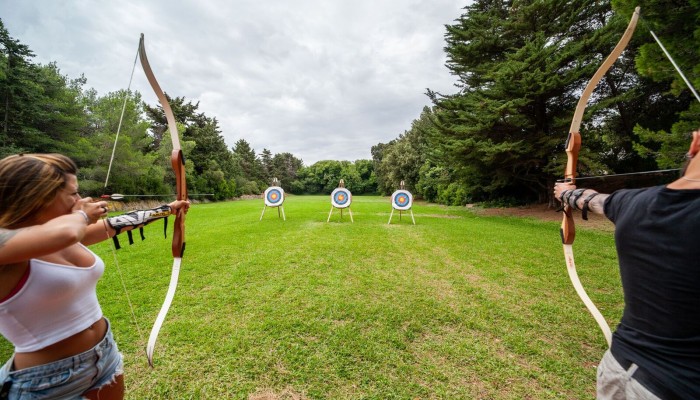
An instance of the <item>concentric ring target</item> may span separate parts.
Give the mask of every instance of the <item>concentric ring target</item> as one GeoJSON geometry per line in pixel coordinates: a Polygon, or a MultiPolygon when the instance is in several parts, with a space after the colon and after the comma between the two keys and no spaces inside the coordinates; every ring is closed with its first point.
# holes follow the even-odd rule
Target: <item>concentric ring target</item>
{"type": "Polygon", "coordinates": [[[281,206],[284,201],[284,190],[280,187],[276,186],[272,186],[267,188],[264,193],[264,200],[266,205],[272,207],[281,206]]]}
{"type": "Polygon", "coordinates": [[[336,188],[331,194],[331,202],[334,207],[339,208],[345,208],[350,206],[352,199],[351,193],[348,189],[344,188],[336,188]]]}
{"type": "Polygon", "coordinates": [[[412,206],[413,199],[412,195],[409,191],[405,190],[396,190],[392,195],[392,207],[397,210],[409,210],[412,206]]]}

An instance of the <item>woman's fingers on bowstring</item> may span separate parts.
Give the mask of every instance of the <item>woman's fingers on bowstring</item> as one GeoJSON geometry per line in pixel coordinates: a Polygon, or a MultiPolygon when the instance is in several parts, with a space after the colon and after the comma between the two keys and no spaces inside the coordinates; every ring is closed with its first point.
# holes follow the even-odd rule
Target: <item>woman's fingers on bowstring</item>
{"type": "Polygon", "coordinates": [[[93,223],[100,219],[102,217],[107,215],[109,211],[108,203],[105,201],[94,201],[90,198],[86,198],[78,201],[77,206],[81,207],[79,209],[85,212],[93,223]]]}
{"type": "Polygon", "coordinates": [[[191,204],[189,200],[176,200],[169,204],[170,208],[171,207],[173,212],[178,212],[181,208],[186,213],[188,210],[191,204]]]}

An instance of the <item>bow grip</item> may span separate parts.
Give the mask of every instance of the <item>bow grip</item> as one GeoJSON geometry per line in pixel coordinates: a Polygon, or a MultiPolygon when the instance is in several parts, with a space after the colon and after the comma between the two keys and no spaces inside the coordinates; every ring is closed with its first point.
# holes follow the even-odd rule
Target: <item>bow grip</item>
{"type": "MultiPolygon", "coordinates": [[[[180,149],[174,149],[171,154],[171,165],[175,174],[176,182],[177,200],[188,200],[185,176],[185,161],[183,153],[180,149]]],[[[183,256],[185,248],[185,213],[183,208],[180,208],[176,214],[174,226],[172,246],[172,256],[181,258],[183,256]]]]}

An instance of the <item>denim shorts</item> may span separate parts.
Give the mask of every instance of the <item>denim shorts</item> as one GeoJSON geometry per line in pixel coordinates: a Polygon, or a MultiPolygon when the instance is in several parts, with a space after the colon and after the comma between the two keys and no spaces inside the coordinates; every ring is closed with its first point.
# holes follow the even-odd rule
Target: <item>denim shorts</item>
{"type": "Polygon", "coordinates": [[[117,376],[123,374],[123,359],[113,338],[108,320],[108,327],[104,339],[91,349],[80,354],[43,365],[12,371],[13,357],[0,369],[0,382],[2,386],[0,393],[0,399],[80,399],[85,392],[114,382],[117,376]]]}

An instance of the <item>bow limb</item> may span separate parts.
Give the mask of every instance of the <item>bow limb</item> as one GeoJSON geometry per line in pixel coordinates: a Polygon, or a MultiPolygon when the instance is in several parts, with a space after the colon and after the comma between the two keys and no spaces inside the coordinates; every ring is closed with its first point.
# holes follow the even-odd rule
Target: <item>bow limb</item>
{"type": "MultiPolygon", "coordinates": [[[[161,105],[166,117],[173,148],[171,155],[171,165],[175,173],[177,194],[177,200],[187,200],[187,193],[185,173],[185,160],[182,152],[174,115],[165,95],[157,81],[149,64],[144,45],[144,36],[142,33],[139,45],[139,56],[145,74],[161,105]]],[[[153,368],[153,355],[157,338],[162,325],[168,312],[175,294],[178,282],[180,269],[185,248],[185,214],[184,209],[180,208],[175,217],[172,247],[173,263],[170,281],[166,297],[150,333],[146,351],[149,365],[153,368]]]]}
{"type": "MultiPolygon", "coordinates": [[[[593,91],[600,81],[624,50],[632,37],[639,17],[640,8],[637,7],[623,35],[611,53],[605,60],[585,87],[578,102],[572,121],[566,143],[567,164],[565,171],[565,180],[571,184],[575,184],[578,157],[581,146],[580,126],[585,109],[593,91]]],[[[573,244],[575,237],[575,226],[571,208],[568,204],[564,204],[564,214],[560,232],[569,276],[572,283],[577,293],[598,324],[605,337],[607,344],[611,345],[612,335],[611,330],[606,320],[588,296],[581,283],[577,273],[574,259],[573,244]]]]}

